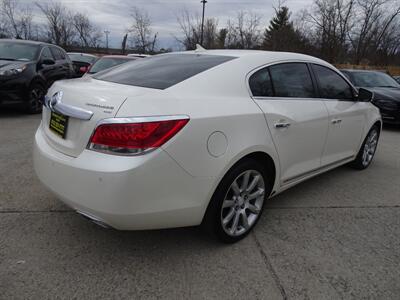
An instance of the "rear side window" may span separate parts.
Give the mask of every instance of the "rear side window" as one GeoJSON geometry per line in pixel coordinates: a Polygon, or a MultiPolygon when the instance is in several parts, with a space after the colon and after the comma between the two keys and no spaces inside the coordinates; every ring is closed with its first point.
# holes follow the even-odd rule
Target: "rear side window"
{"type": "Polygon", "coordinates": [[[317,78],[319,87],[320,95],[321,98],[331,99],[335,99],[352,100],[353,96],[352,88],[350,86],[342,77],[332,70],[328,68],[321,66],[317,65],[313,65],[314,73],[317,78]]]}
{"type": "Polygon", "coordinates": [[[65,55],[63,51],[57,48],[53,47],[51,49],[53,55],[56,60],[63,60],[65,59],[65,55]]]}
{"type": "Polygon", "coordinates": [[[54,58],[49,48],[48,47],[44,47],[46,48],[43,48],[41,55],[41,59],[43,60],[44,59],[50,59],[54,60],[54,58]]]}
{"type": "Polygon", "coordinates": [[[165,89],[177,84],[198,74],[235,58],[236,57],[214,55],[192,54],[166,54],[142,59],[132,63],[126,64],[116,67],[105,73],[94,76],[95,79],[113,82],[122,84],[159,89],[165,89]]]}
{"type": "Polygon", "coordinates": [[[268,68],[264,68],[264,69],[258,71],[251,76],[249,80],[249,83],[252,94],[255,97],[272,97],[273,95],[273,90],[270,76],[268,68]]]}
{"type": "Polygon", "coordinates": [[[311,98],[315,97],[315,93],[310,73],[306,64],[304,63],[283,63],[285,64],[280,64],[269,67],[271,77],[276,97],[282,97],[305,98],[311,98]]]}

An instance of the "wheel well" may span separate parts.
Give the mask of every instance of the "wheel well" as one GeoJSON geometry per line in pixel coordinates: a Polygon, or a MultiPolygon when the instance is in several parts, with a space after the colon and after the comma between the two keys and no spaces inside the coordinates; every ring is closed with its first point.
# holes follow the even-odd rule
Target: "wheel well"
{"type": "Polygon", "coordinates": [[[45,90],[46,88],[46,84],[43,80],[43,79],[37,77],[33,79],[32,80],[29,85],[30,88],[33,84],[37,84],[41,85],[45,90]]]}
{"type": "MultiPolygon", "coordinates": [[[[271,172],[271,188],[269,192],[271,194],[273,194],[273,187],[275,183],[276,177],[276,167],[274,162],[271,156],[264,152],[258,151],[260,152],[255,152],[248,154],[237,161],[224,175],[224,176],[233,168],[238,164],[245,160],[250,159],[254,160],[267,167],[269,172],[271,172]]],[[[202,224],[204,224],[205,220],[205,219],[208,214],[207,212],[211,209],[213,204],[212,201],[210,201],[204,214],[202,224]]],[[[215,194],[215,189],[214,192],[215,194]]]]}
{"type": "Polygon", "coordinates": [[[272,183],[271,189],[271,193],[272,191],[273,185],[275,184],[276,174],[276,167],[274,162],[271,156],[264,152],[254,152],[247,155],[240,159],[237,163],[247,159],[251,159],[255,160],[263,165],[267,166],[269,172],[271,172],[271,185],[272,183]]]}
{"type": "Polygon", "coordinates": [[[378,122],[375,122],[373,126],[371,128],[376,125],[378,126],[380,131],[381,131],[382,126],[382,122],[380,121],[376,121],[378,122]]]}

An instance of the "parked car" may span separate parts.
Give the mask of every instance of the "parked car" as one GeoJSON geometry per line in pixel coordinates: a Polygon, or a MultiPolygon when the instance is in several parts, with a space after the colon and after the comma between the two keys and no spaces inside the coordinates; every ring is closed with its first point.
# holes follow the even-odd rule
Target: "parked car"
{"type": "Polygon", "coordinates": [[[393,77],[399,84],[400,82],[400,76],[395,76],[393,77]]]}
{"type": "Polygon", "coordinates": [[[370,103],[373,93],[363,89],[357,91],[345,77],[331,65],[322,60],[301,54],[257,51],[212,50],[165,54],[122,65],[82,80],[62,81],[55,84],[48,94],[41,124],[36,133],[34,151],[34,166],[40,180],[63,201],[75,210],[99,224],[125,230],[166,228],[197,225],[201,224],[225,242],[235,242],[246,236],[257,223],[267,199],[309,178],[349,162],[357,169],[366,169],[373,159],[381,130],[381,118],[378,109],[370,103]]]}
{"type": "Polygon", "coordinates": [[[16,40],[0,39],[0,103],[22,103],[29,113],[37,113],[42,110],[42,106],[41,102],[51,84],[57,80],[70,78],[73,72],[72,66],[71,62],[63,49],[57,46],[39,42],[16,40]]]}
{"type": "Polygon", "coordinates": [[[91,75],[110,68],[129,62],[131,62],[137,59],[136,57],[132,57],[115,55],[110,55],[108,56],[104,56],[97,60],[89,69],[87,73],[87,74],[91,74],[91,75]]]}
{"type": "Polygon", "coordinates": [[[68,53],[68,55],[72,61],[75,73],[75,77],[81,77],[88,71],[91,66],[98,58],[97,56],[89,54],[83,53],[68,53]]]}
{"type": "Polygon", "coordinates": [[[377,71],[353,70],[341,70],[352,82],[357,87],[366,88],[374,93],[374,99],[373,103],[379,108],[384,122],[390,124],[400,124],[400,84],[394,80],[391,76],[385,73],[377,71]]]}

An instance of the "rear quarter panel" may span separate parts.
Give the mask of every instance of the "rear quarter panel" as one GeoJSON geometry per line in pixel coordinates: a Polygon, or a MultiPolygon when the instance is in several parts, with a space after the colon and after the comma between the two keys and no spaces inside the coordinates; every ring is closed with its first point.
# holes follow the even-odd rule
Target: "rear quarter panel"
{"type": "Polygon", "coordinates": [[[117,117],[169,115],[188,115],[190,119],[189,123],[172,139],[162,147],[177,163],[193,177],[214,177],[216,185],[231,167],[239,160],[246,155],[258,151],[264,152],[271,156],[275,163],[276,169],[276,177],[279,177],[279,165],[275,148],[268,130],[265,118],[261,110],[251,98],[247,89],[246,80],[246,72],[240,72],[234,64],[228,64],[223,68],[216,68],[211,72],[204,72],[171,88],[140,97],[129,97],[119,111],[117,117]],[[222,132],[226,137],[227,143],[225,153],[217,157],[211,155],[208,149],[208,138],[215,132],[222,132]]]}

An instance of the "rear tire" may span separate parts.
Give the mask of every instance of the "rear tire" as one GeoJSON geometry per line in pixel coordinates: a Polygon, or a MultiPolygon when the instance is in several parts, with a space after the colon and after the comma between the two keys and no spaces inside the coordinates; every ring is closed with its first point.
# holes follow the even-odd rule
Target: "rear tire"
{"type": "Polygon", "coordinates": [[[246,159],[237,164],[224,176],[213,195],[202,224],[207,231],[215,235],[221,241],[227,243],[234,243],[242,239],[248,235],[257,223],[262,213],[263,207],[272,189],[272,183],[268,176],[270,173],[267,167],[252,159],[246,159]]]}
{"type": "Polygon", "coordinates": [[[380,128],[378,125],[374,125],[370,130],[365,139],[358,153],[356,159],[349,165],[353,168],[359,170],[363,170],[369,167],[374,157],[377,147],[380,135],[380,128]]]}
{"type": "Polygon", "coordinates": [[[37,114],[41,112],[42,110],[42,102],[46,92],[45,88],[40,84],[38,83],[33,83],[30,87],[27,95],[28,99],[28,100],[25,105],[26,111],[30,114],[37,114]]]}

